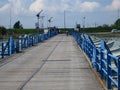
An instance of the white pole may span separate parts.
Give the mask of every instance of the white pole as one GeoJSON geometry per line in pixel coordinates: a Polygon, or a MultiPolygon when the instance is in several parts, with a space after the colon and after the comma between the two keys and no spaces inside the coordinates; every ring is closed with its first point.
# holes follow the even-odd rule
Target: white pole
{"type": "Polygon", "coordinates": [[[11,28],[11,15],[12,17],[11,13],[12,15],[11,10],[11,3],[10,6],[10,30],[11,28]]]}
{"type": "Polygon", "coordinates": [[[64,30],[66,27],[66,13],[64,9],[64,30]]]}

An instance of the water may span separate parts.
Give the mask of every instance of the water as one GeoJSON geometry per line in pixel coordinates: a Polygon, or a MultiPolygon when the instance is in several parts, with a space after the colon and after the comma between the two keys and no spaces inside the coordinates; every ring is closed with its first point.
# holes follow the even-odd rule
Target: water
{"type": "Polygon", "coordinates": [[[115,56],[119,56],[120,55],[120,49],[117,48],[120,48],[120,37],[103,37],[103,38],[98,38],[98,37],[92,36],[93,39],[95,38],[100,40],[100,39],[104,39],[105,41],[110,42],[113,41],[114,43],[113,46],[110,49],[112,51],[112,50],[115,50],[115,52],[112,52],[114,56],[115,55],[115,56]],[[115,49],[116,49],[116,50],[115,49]]]}

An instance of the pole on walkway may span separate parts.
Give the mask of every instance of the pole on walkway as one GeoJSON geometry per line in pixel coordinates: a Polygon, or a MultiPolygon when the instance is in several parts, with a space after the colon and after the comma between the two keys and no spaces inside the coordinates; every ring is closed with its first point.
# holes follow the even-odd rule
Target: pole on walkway
{"type": "Polygon", "coordinates": [[[64,30],[66,30],[66,13],[64,9],[64,30]]]}

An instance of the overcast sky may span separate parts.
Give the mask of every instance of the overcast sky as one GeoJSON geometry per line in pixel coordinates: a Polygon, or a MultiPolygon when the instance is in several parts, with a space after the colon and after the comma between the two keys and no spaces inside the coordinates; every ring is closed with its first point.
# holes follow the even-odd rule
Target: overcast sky
{"type": "Polygon", "coordinates": [[[66,27],[75,27],[75,23],[80,23],[82,28],[84,20],[85,22],[85,26],[88,27],[97,26],[105,24],[109,24],[110,25],[114,23],[119,16],[120,18],[120,0],[0,0],[0,25],[4,26],[8,28],[10,27],[10,20],[11,22],[11,28],[15,22],[19,20],[20,20],[23,25],[24,28],[34,28],[37,21],[37,19],[36,15],[39,11],[43,10],[43,13],[42,11],[41,16],[45,16],[44,21],[44,27],[46,27],[49,25],[47,20],[51,17],[53,17],[52,19],[51,26],[64,27],[64,10],[66,14],[66,27]],[[85,18],[85,19],[83,18],[84,16],[85,18]]]}

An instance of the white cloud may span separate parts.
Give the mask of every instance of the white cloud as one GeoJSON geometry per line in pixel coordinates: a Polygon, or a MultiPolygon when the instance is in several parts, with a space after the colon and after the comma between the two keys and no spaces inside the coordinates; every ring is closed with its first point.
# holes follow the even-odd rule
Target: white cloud
{"type": "MultiPolygon", "coordinates": [[[[21,13],[22,14],[27,12],[27,9],[26,11],[24,4],[25,6],[25,0],[9,0],[9,2],[11,5],[12,10],[14,14],[20,14],[21,13]]],[[[27,3],[26,2],[26,4],[27,4],[27,3]]]]}
{"type": "Polygon", "coordinates": [[[81,11],[84,12],[90,12],[94,10],[94,9],[99,7],[101,5],[99,3],[95,2],[85,2],[81,3],[80,7],[81,5],[81,11]]]}
{"type": "Polygon", "coordinates": [[[38,12],[42,9],[44,8],[44,4],[43,0],[37,0],[31,4],[29,8],[30,11],[34,12],[38,12]]]}
{"type": "Polygon", "coordinates": [[[9,4],[6,4],[0,8],[0,13],[5,11],[9,8],[9,4]]]}
{"type": "Polygon", "coordinates": [[[111,4],[111,5],[106,6],[106,10],[118,10],[120,7],[120,0],[113,0],[111,4]]]}
{"type": "Polygon", "coordinates": [[[13,13],[17,15],[20,14],[24,14],[32,12],[38,12],[43,9],[44,10],[48,12],[63,12],[65,10],[69,11],[82,12],[90,12],[99,7],[100,5],[99,3],[95,2],[85,2],[87,1],[81,2],[81,0],[8,0],[8,4],[7,2],[3,7],[0,8],[0,12],[2,12],[10,8],[11,6],[12,12],[13,13]]]}
{"type": "Polygon", "coordinates": [[[18,15],[19,14],[23,14],[27,12],[28,12],[28,11],[25,6],[26,3],[27,5],[26,0],[8,0],[8,3],[7,3],[0,8],[0,11],[1,13],[7,11],[5,10],[9,10],[11,8],[12,13],[18,15]]]}
{"type": "Polygon", "coordinates": [[[52,12],[60,11],[58,12],[66,10],[71,11],[75,11],[86,12],[90,12],[94,10],[94,9],[99,7],[101,5],[99,3],[95,2],[82,2],[79,0],[37,0],[33,2],[30,6],[29,10],[33,12],[38,12],[42,9],[52,12]]]}

